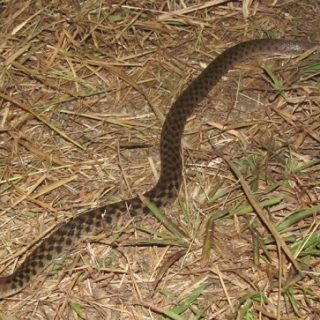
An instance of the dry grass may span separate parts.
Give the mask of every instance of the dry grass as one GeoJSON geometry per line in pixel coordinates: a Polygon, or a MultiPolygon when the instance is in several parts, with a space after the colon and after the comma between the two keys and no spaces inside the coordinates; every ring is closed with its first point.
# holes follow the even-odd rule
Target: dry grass
{"type": "MultiPolygon", "coordinates": [[[[151,217],[142,222],[127,222],[116,227],[113,236],[107,239],[102,235],[81,242],[64,261],[58,260],[21,293],[0,303],[1,319],[281,319],[319,319],[320,193],[320,132],[319,54],[299,59],[261,62],[268,72],[264,72],[258,63],[249,63],[230,73],[227,80],[220,83],[187,125],[184,141],[185,181],[178,201],[165,213],[188,238],[184,242],[151,217]],[[310,272],[302,278],[295,278],[287,258],[283,253],[279,256],[275,241],[251,209],[241,186],[228,165],[219,155],[227,155],[246,182],[285,243],[290,248],[294,262],[310,272]]],[[[25,251],[61,220],[102,203],[116,201],[145,191],[156,182],[159,167],[158,144],[162,121],[171,103],[190,79],[198,74],[205,64],[225,48],[242,40],[265,37],[308,38],[319,42],[320,9],[318,1],[206,1],[57,1],[48,6],[45,1],[4,1],[0,2],[1,89],[0,94],[0,193],[1,213],[0,272],[9,274],[23,259],[25,251]]]]}

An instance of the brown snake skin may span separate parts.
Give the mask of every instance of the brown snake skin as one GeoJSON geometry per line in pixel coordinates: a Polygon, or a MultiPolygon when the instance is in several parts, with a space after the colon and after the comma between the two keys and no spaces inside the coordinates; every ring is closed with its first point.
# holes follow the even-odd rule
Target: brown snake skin
{"type": "MultiPolygon", "coordinates": [[[[177,198],[182,179],[181,139],[187,119],[192,113],[197,105],[226,73],[236,64],[247,60],[251,57],[262,54],[298,54],[309,49],[315,48],[319,51],[319,45],[301,41],[261,39],[243,42],[226,50],[208,65],[187,87],[181,94],[171,108],[165,120],[161,134],[160,148],[161,168],[160,178],[155,186],[144,194],[145,198],[160,208],[172,203],[177,198]]],[[[139,197],[134,198],[116,203],[110,204],[84,212],[66,222],[59,224],[49,236],[43,240],[25,260],[11,275],[0,278],[0,299],[4,298],[17,293],[27,285],[33,277],[37,274],[56,257],[72,247],[81,236],[106,230],[110,231],[112,226],[117,220],[128,212],[132,216],[145,214],[150,211],[143,203],[139,197]]]]}

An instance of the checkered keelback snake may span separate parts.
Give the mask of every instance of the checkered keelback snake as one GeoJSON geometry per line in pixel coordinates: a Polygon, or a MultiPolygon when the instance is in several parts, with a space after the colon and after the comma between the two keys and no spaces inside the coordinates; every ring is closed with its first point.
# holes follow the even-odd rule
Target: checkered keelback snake
{"type": "MultiPolygon", "coordinates": [[[[315,48],[319,49],[319,45],[301,41],[261,39],[243,42],[226,50],[208,65],[187,87],[180,95],[172,106],[167,115],[162,129],[160,145],[161,171],[160,177],[155,186],[144,194],[145,198],[160,208],[172,203],[177,198],[182,179],[181,139],[187,119],[192,113],[197,105],[226,73],[236,64],[247,60],[251,57],[262,54],[298,54],[309,49],[315,48]]],[[[129,212],[132,217],[148,213],[149,209],[142,201],[140,197],[133,198],[116,203],[110,204],[84,212],[57,226],[49,236],[43,240],[15,271],[10,275],[0,278],[0,299],[17,293],[28,284],[32,277],[39,273],[45,266],[57,256],[71,247],[83,235],[104,230],[110,230],[112,225],[123,215],[129,212]]]]}

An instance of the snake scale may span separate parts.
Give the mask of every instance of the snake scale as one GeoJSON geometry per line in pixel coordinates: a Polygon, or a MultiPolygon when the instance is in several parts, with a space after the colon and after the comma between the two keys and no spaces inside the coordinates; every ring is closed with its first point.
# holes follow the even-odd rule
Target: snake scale
{"type": "MultiPolygon", "coordinates": [[[[254,56],[264,54],[298,54],[313,48],[319,49],[319,45],[303,41],[295,41],[279,39],[258,39],[240,43],[228,49],[214,59],[187,87],[179,96],[168,112],[162,129],[160,143],[161,175],[155,186],[142,195],[149,201],[155,204],[158,208],[162,208],[173,202],[177,198],[182,179],[182,169],[181,140],[186,122],[199,102],[205,98],[207,94],[215,85],[235,64],[243,62],[254,56]]],[[[113,223],[129,212],[131,217],[146,214],[150,211],[139,196],[116,203],[109,204],[84,212],[73,218],[56,226],[53,232],[39,244],[16,270],[10,275],[0,278],[0,299],[13,295],[20,291],[29,283],[31,279],[47,266],[53,259],[72,247],[81,236],[106,230],[111,231],[113,223]]]]}

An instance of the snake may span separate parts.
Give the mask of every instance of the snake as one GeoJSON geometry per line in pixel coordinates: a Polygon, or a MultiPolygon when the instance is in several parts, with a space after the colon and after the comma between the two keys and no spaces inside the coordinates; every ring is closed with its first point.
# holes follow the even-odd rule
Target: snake
{"type": "Polygon", "coordinates": [[[128,214],[131,219],[151,213],[147,202],[154,204],[157,208],[161,209],[173,203],[178,196],[183,174],[182,145],[181,141],[186,123],[198,104],[206,97],[208,93],[220,80],[231,69],[236,65],[256,56],[277,54],[296,55],[312,49],[319,50],[320,45],[303,40],[267,39],[255,39],[241,42],[227,49],[210,62],[197,77],[192,80],[177,98],[169,110],[162,127],[160,139],[160,173],[158,181],[151,189],[140,196],[114,203],[104,205],[81,213],[57,225],[49,235],[42,240],[16,269],[12,274],[0,277],[0,299],[15,295],[27,286],[33,278],[46,268],[54,259],[70,250],[82,236],[103,231],[112,231],[113,226],[128,214]]]}

